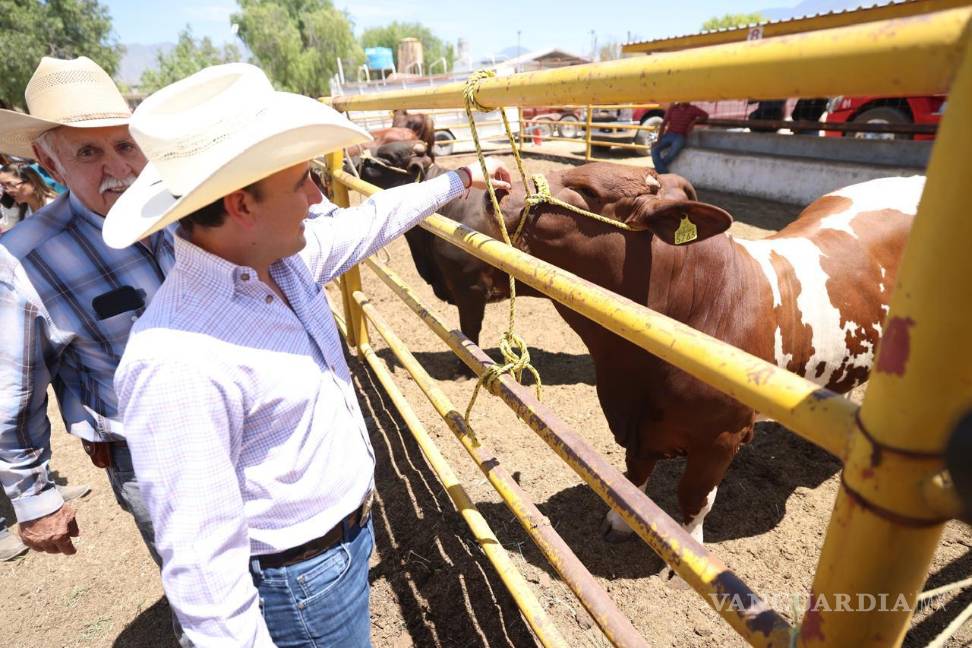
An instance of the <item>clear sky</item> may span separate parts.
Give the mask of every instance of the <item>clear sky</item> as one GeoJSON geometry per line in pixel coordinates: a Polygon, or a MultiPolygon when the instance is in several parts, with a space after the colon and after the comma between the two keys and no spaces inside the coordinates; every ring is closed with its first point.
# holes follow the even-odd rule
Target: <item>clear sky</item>
{"type": "MultiPolygon", "coordinates": [[[[718,15],[795,6],[798,0],[735,0],[731,2],[708,0],[673,1],[557,0],[335,0],[335,5],[348,11],[354,20],[356,35],[366,28],[384,25],[395,20],[423,23],[444,40],[455,43],[458,38],[467,39],[474,61],[517,44],[517,30],[523,47],[536,50],[556,46],[582,56],[590,55],[593,29],[599,45],[612,41],[624,42],[630,32],[635,41],[697,32],[705,19],[718,15]]],[[[231,42],[234,38],[228,17],[239,8],[234,0],[100,0],[110,8],[116,33],[121,42],[147,44],[176,41],[179,31],[188,23],[196,36],[209,36],[216,43],[231,42]]]]}

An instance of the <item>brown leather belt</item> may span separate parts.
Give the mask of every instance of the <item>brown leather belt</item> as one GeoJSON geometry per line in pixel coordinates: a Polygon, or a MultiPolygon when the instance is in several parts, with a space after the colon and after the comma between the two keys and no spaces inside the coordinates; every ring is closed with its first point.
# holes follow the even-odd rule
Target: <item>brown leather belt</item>
{"type": "Polygon", "coordinates": [[[353,511],[324,535],[296,547],[273,554],[262,555],[256,557],[262,569],[286,567],[310,559],[332,548],[344,538],[344,523],[346,522],[349,528],[356,526],[363,527],[367,524],[374,495],[370,494],[364,503],[353,511]]]}

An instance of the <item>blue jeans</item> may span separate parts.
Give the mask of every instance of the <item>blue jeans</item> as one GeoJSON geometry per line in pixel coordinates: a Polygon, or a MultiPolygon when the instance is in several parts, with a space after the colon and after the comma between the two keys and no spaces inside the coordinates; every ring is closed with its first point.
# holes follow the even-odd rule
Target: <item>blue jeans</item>
{"type": "Polygon", "coordinates": [[[374,544],[371,518],[364,527],[344,522],[344,537],[341,542],[325,552],[297,564],[284,567],[262,569],[257,560],[251,560],[251,575],[260,595],[260,606],[274,644],[279,648],[370,648],[369,584],[368,579],[369,560],[374,544]]]}
{"type": "MultiPolygon", "coordinates": [[[[117,501],[121,508],[132,515],[138,530],[153,560],[161,570],[162,562],[155,546],[154,528],[148,510],[143,501],[132,463],[131,454],[126,444],[114,444],[111,449],[111,464],[107,471],[108,477],[117,501]]],[[[182,630],[174,611],[171,615],[173,631],[181,648],[191,648],[192,644],[182,630]]]]}
{"type": "Polygon", "coordinates": [[[7,536],[9,532],[6,525],[5,518],[0,517],[0,539],[1,539],[7,536]]]}
{"type": "Polygon", "coordinates": [[[676,133],[664,133],[658,140],[652,149],[651,154],[655,170],[659,173],[668,173],[670,164],[684,147],[687,139],[684,135],[676,133]]]}

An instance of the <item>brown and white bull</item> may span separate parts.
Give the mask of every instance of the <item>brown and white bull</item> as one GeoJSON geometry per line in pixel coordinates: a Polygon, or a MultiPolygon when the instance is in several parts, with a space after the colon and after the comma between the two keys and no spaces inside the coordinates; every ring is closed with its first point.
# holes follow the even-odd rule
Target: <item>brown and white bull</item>
{"type": "MultiPolygon", "coordinates": [[[[901,255],[924,184],[924,177],[878,179],[842,189],[812,202],[791,225],[763,240],[748,241],[724,233],[732,219],[721,209],[695,201],[695,190],[681,177],[594,163],[547,177],[554,197],[627,223],[638,231],[624,232],[551,205],[531,211],[518,245],[529,253],[842,394],[868,378],[901,255]],[[685,216],[698,228],[698,238],[687,245],[674,245],[674,233],[685,216]]],[[[627,477],[644,490],[657,459],[685,455],[688,462],[678,488],[678,499],[687,529],[701,542],[703,520],[713,504],[718,486],[739,446],[751,438],[755,411],[626,341],[558,303],[557,310],[588,346],[595,366],[598,397],[615,438],[626,450],[627,477]]],[[[624,521],[611,510],[602,529],[609,540],[622,540],[631,533],[624,521]]],[[[516,226],[523,203],[522,191],[506,197],[501,205],[508,225],[516,226]]]]}
{"type": "MultiPolygon", "coordinates": [[[[724,233],[732,218],[718,207],[697,202],[695,189],[683,177],[606,163],[594,163],[547,175],[552,194],[565,202],[627,223],[636,231],[623,231],[549,204],[532,207],[516,245],[531,254],[833,390],[843,393],[867,379],[900,258],[924,183],[924,177],[880,179],[848,187],[816,200],[790,225],[773,236],[757,241],[740,240],[724,233]],[[697,229],[697,239],[685,245],[674,245],[674,233],[687,216],[697,229]]],[[[702,542],[702,522],[715,501],[716,490],[739,446],[751,438],[756,412],[556,302],[555,307],[588,347],[595,367],[598,398],[616,441],[626,449],[626,476],[643,490],[658,459],[684,455],[688,461],[678,488],[678,499],[687,529],[702,542]]],[[[412,236],[422,237],[423,245],[408,241],[415,261],[427,282],[448,287],[436,295],[459,305],[463,331],[477,329],[483,303],[506,286],[503,273],[416,228],[412,236]],[[464,302],[474,302],[479,312],[468,307],[463,318],[464,302]]],[[[472,198],[450,204],[447,215],[496,238],[499,234],[487,200],[472,198]]],[[[508,231],[514,232],[523,212],[523,189],[502,197],[501,206],[508,231]]],[[[603,530],[608,541],[628,538],[631,532],[618,514],[608,512],[603,530]]]]}

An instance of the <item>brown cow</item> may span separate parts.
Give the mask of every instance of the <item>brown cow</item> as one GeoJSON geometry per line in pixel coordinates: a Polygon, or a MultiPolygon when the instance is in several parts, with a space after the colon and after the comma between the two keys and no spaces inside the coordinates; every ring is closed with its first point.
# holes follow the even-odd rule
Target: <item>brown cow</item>
{"type": "Polygon", "coordinates": [[[373,152],[385,144],[406,141],[420,141],[425,142],[429,157],[434,158],[434,124],[431,116],[419,113],[409,114],[402,110],[396,110],[393,114],[393,121],[391,127],[369,130],[374,140],[350,147],[346,150],[351,157],[359,156],[365,150],[373,152]]]}

